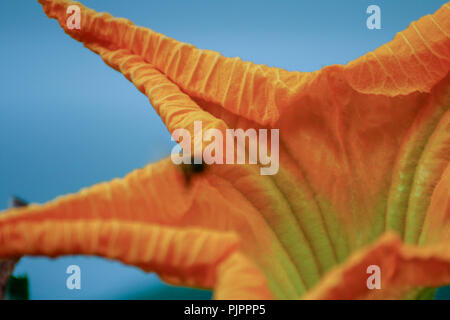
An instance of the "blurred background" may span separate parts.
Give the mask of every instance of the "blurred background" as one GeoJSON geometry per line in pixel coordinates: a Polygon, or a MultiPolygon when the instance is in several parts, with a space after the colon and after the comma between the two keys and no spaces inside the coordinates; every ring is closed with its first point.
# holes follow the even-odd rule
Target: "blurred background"
{"type": "MultiPolygon", "coordinates": [[[[18,195],[31,202],[45,202],[63,194],[75,192],[83,187],[124,175],[132,170],[169,155],[173,145],[168,132],[146,98],[119,73],[104,64],[100,58],[66,35],[55,21],[46,17],[37,1],[21,0],[3,0],[0,13],[0,34],[3,41],[0,59],[2,65],[0,117],[0,210],[6,209],[10,195],[18,195]]],[[[410,22],[435,11],[447,1],[441,0],[348,0],[344,1],[328,0],[259,1],[253,0],[128,0],[83,0],[82,3],[94,9],[130,19],[136,24],[147,27],[198,47],[218,51],[227,56],[291,70],[313,71],[330,64],[344,64],[391,40],[397,32],[407,28],[410,22]],[[369,30],[366,26],[366,8],[373,3],[381,8],[381,30],[369,30]]],[[[156,275],[116,262],[94,257],[68,257],[54,259],[31,257],[22,258],[15,271],[15,275],[28,275],[31,299],[211,299],[211,291],[172,287],[161,282],[156,275]],[[81,266],[82,290],[67,290],[66,285],[66,268],[73,264],[81,266]]],[[[439,290],[435,298],[450,299],[450,287],[439,290]]]]}

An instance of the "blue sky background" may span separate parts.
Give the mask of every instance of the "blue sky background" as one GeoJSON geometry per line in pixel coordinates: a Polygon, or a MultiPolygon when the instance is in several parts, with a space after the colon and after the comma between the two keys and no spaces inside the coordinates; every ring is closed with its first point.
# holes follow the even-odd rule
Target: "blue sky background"
{"type": "MultiPolygon", "coordinates": [[[[131,170],[169,155],[172,145],[169,134],[145,97],[119,73],[104,64],[100,58],[66,35],[55,21],[46,17],[37,1],[15,0],[3,0],[0,12],[0,35],[3,40],[0,56],[2,75],[0,82],[0,210],[6,209],[10,194],[16,194],[32,202],[45,202],[59,195],[77,191],[83,187],[124,175],[131,170]]],[[[202,48],[216,50],[227,56],[239,56],[243,59],[291,70],[312,71],[331,64],[344,64],[391,40],[397,32],[407,28],[410,22],[435,11],[447,1],[439,0],[392,0],[384,1],[348,0],[278,1],[234,0],[128,0],[83,0],[83,4],[100,11],[107,11],[116,16],[125,17],[141,25],[202,48]],[[366,25],[366,8],[372,4],[380,5],[382,18],[382,30],[367,30],[366,25]]],[[[37,258],[23,258],[16,269],[15,274],[29,274],[32,299],[45,299],[210,298],[210,292],[170,287],[160,282],[156,276],[116,262],[92,257],[66,257],[57,259],[37,258]],[[82,290],[66,290],[66,267],[72,264],[80,265],[82,273],[82,290]]],[[[439,292],[439,298],[450,297],[450,290],[439,292]]]]}

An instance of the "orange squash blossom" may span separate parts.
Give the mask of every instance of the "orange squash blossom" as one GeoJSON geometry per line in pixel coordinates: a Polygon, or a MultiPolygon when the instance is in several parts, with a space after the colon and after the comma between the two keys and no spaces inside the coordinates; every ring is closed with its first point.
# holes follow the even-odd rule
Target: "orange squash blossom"
{"type": "Polygon", "coordinates": [[[225,57],[213,51],[199,49],[106,13],[98,13],[75,2],[81,9],[81,29],[68,29],[66,9],[74,2],[64,0],[39,0],[47,16],[58,20],[65,32],[99,55],[109,65],[120,72],[147,96],[170,132],[178,128],[192,130],[194,121],[201,121],[207,128],[280,128],[279,172],[272,176],[260,176],[258,165],[212,165],[200,174],[193,174],[187,187],[183,170],[167,159],[134,171],[123,178],[99,184],[41,205],[10,209],[0,216],[0,259],[39,254],[54,257],[69,254],[99,255],[157,273],[164,280],[172,284],[213,289],[215,299],[349,299],[414,297],[422,288],[450,285],[450,4],[445,4],[436,12],[413,23],[390,42],[346,65],[332,65],[315,72],[292,72],[225,57]],[[379,266],[382,273],[380,291],[367,288],[367,268],[370,264],[379,266]]]}

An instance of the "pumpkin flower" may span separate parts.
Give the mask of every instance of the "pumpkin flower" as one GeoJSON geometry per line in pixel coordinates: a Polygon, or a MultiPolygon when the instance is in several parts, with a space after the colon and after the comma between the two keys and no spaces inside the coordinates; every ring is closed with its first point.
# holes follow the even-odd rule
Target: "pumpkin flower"
{"type": "Polygon", "coordinates": [[[0,217],[0,258],[9,259],[27,255],[42,255],[53,257],[70,254],[95,255],[117,260],[156,273],[166,282],[177,285],[213,289],[215,299],[391,299],[420,297],[424,289],[450,285],[450,3],[445,4],[436,12],[412,23],[390,42],[345,65],[333,65],[314,72],[293,72],[226,57],[214,51],[199,49],[106,13],[98,13],[80,4],[65,0],[40,0],[46,15],[58,21],[66,33],[100,56],[108,65],[120,72],[147,96],[169,131],[185,129],[193,133],[193,122],[201,121],[204,128],[227,129],[279,129],[279,171],[273,175],[260,175],[261,164],[212,164],[200,172],[192,171],[187,185],[184,165],[176,165],[168,158],[131,172],[123,178],[101,183],[43,204],[7,209],[0,217]],[[75,4],[80,8],[80,29],[67,27],[68,7],[75,4]],[[367,269],[375,265],[380,271],[380,289],[369,288],[367,269]]]}

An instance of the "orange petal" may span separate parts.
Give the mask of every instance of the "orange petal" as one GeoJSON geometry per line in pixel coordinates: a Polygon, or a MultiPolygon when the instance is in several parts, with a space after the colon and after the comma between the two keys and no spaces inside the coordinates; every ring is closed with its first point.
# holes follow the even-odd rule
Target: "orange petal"
{"type": "Polygon", "coordinates": [[[138,221],[165,224],[170,224],[179,220],[192,204],[196,188],[185,189],[184,177],[180,168],[174,165],[168,159],[158,163],[149,165],[142,169],[135,170],[122,179],[115,179],[110,182],[102,183],[83,189],[79,193],[62,196],[52,201],[42,205],[33,204],[23,208],[14,208],[7,210],[0,217],[0,225],[5,223],[38,222],[54,220],[73,221],[103,220],[128,221],[138,221]],[[164,201],[166,196],[170,197],[170,201],[164,201]]]}
{"type": "Polygon", "coordinates": [[[416,91],[423,92],[429,92],[433,86],[447,75],[450,69],[450,59],[449,55],[450,49],[450,5],[446,3],[432,15],[425,16],[410,25],[408,29],[398,33],[392,41],[353,61],[346,66],[344,73],[345,77],[351,86],[356,90],[363,93],[389,95],[387,96],[405,95],[416,91]],[[370,75],[364,77],[365,73],[370,75]]]}
{"type": "Polygon", "coordinates": [[[215,296],[222,299],[270,299],[272,295],[268,289],[263,274],[247,259],[239,252],[239,239],[231,233],[211,232],[193,228],[183,229],[133,222],[93,220],[85,221],[54,220],[30,221],[7,223],[3,222],[0,226],[0,255],[4,257],[12,257],[23,254],[55,257],[65,254],[77,254],[98,255],[140,267],[144,270],[157,272],[167,281],[180,285],[207,288],[215,288],[215,296]]]}
{"type": "MultiPolygon", "coordinates": [[[[137,266],[147,271],[157,272],[164,280],[180,285],[215,289],[215,297],[222,299],[237,299],[250,298],[267,299],[273,297],[268,288],[265,275],[259,268],[262,262],[267,265],[270,259],[264,255],[257,265],[248,258],[250,248],[254,255],[257,250],[252,241],[250,246],[241,242],[255,236],[256,231],[250,229],[239,209],[224,216],[228,210],[233,211],[227,204],[218,202],[218,195],[213,196],[216,191],[203,176],[193,177],[190,187],[186,186],[182,170],[168,159],[132,172],[122,179],[117,179],[85,189],[75,194],[64,196],[43,205],[31,205],[25,208],[7,210],[0,217],[0,257],[7,258],[28,255],[45,255],[53,257],[69,254],[99,255],[137,266]],[[215,213],[207,210],[217,204],[221,209],[215,213]],[[229,230],[230,225],[240,226],[229,230]],[[240,232],[247,235],[241,237],[240,232]]],[[[271,238],[275,236],[264,234],[268,228],[260,217],[260,222],[254,222],[252,228],[258,227],[258,236],[271,238]]],[[[275,264],[267,270],[280,270],[279,266],[275,264]]],[[[246,202],[242,199],[235,199],[235,203],[246,202]]],[[[221,187],[221,193],[230,192],[221,187]]],[[[259,246],[264,245],[263,241],[257,241],[259,246]]]]}
{"type": "Polygon", "coordinates": [[[203,129],[214,128],[220,129],[224,132],[227,127],[223,121],[213,116],[209,113],[203,110],[186,94],[182,92],[178,86],[173,83],[163,74],[152,65],[146,62],[141,56],[133,54],[126,50],[121,49],[117,50],[111,50],[96,44],[85,44],[92,50],[100,55],[106,63],[121,73],[136,85],[136,87],[148,97],[152,105],[161,117],[170,132],[180,128],[186,129],[190,131],[192,138],[194,135],[194,130],[193,125],[194,121],[202,121],[203,129]]]}
{"type": "MultiPolygon", "coordinates": [[[[239,258],[232,258],[244,264],[231,267],[237,274],[240,269],[245,273],[255,273],[252,267],[263,271],[264,282],[276,296],[285,298],[294,297],[304,292],[319,279],[320,262],[311,249],[309,239],[304,236],[301,226],[281,193],[274,188],[274,183],[269,176],[260,181],[259,169],[251,166],[220,166],[208,168],[206,173],[193,177],[190,186],[186,186],[182,170],[167,159],[132,172],[122,179],[115,179],[108,183],[102,183],[83,190],[76,194],[64,196],[43,205],[31,205],[25,208],[7,210],[0,218],[0,236],[3,240],[0,256],[5,257],[28,254],[43,254],[51,256],[65,254],[97,254],[121,260],[159,273],[166,279],[163,264],[156,268],[141,266],[137,261],[127,260],[126,252],[115,255],[114,251],[96,251],[99,234],[96,229],[108,225],[136,224],[154,230],[172,228],[179,230],[201,229],[206,233],[234,233],[241,248],[239,258]],[[71,232],[76,233],[81,229],[90,227],[93,231],[84,235],[69,236],[65,239],[66,229],[79,224],[71,232]]],[[[234,290],[235,282],[231,280],[229,289],[222,281],[223,290],[234,290]]],[[[329,252],[319,252],[319,257],[326,259],[329,252]]],[[[224,276],[231,277],[227,267],[223,269],[224,276]]],[[[258,281],[249,281],[248,285],[257,286],[258,281]]],[[[169,262],[166,267],[170,270],[174,268],[169,262]]],[[[174,282],[175,272],[169,276],[174,282]]],[[[192,284],[176,280],[185,285],[192,284]]],[[[199,255],[198,260],[204,259],[199,255]]],[[[180,280],[185,276],[179,275],[180,280]]]]}
{"type": "MultiPolygon", "coordinates": [[[[114,18],[106,13],[98,13],[77,3],[81,10],[81,16],[82,26],[80,30],[68,29],[66,23],[67,16],[66,8],[74,2],[63,0],[40,0],[47,15],[58,20],[64,31],[90,48],[91,44],[112,50],[125,49],[128,54],[141,56],[145,61],[153,66],[190,96],[206,100],[222,106],[231,112],[238,114],[262,124],[274,123],[278,118],[277,103],[286,104],[284,96],[289,90],[290,83],[294,83],[301,77],[302,73],[290,73],[284,70],[246,62],[242,62],[239,58],[226,58],[216,52],[208,50],[199,50],[192,45],[180,42],[148,29],[135,26],[131,21],[120,18],[114,18]],[[282,95],[275,92],[282,91],[282,95]]],[[[310,74],[304,74],[309,78],[310,74]]]]}
{"type": "Polygon", "coordinates": [[[422,247],[418,247],[402,244],[400,238],[394,234],[386,234],[370,247],[356,253],[344,264],[332,270],[316,287],[302,298],[307,299],[396,299],[403,298],[413,288],[425,286],[430,287],[440,286],[444,284],[450,284],[450,244],[422,247]],[[374,271],[368,271],[368,266],[378,266],[380,271],[381,289],[369,289],[367,281],[374,271]]]}

